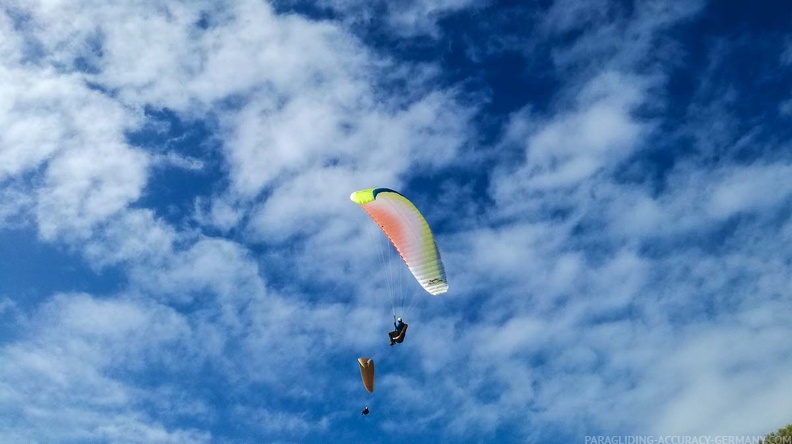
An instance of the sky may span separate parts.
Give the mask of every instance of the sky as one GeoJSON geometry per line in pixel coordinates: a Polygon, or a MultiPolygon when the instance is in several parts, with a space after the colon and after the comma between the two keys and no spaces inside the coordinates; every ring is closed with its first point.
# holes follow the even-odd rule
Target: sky
{"type": "Polygon", "coordinates": [[[792,5],[782,2],[611,0],[472,1],[292,0],[132,0],[124,1],[1,0],[0,5],[0,367],[0,441],[11,442],[229,443],[294,442],[583,443],[586,436],[690,436],[763,435],[787,424],[792,405],[792,141],[792,5]],[[391,349],[386,333],[393,327],[387,271],[399,258],[381,247],[376,225],[348,198],[352,191],[375,187],[395,188],[414,202],[430,223],[448,275],[449,293],[431,297],[405,272],[397,276],[396,292],[412,300],[407,340],[391,349]],[[374,357],[378,377],[373,395],[363,389],[357,363],[360,356],[374,357]]]}

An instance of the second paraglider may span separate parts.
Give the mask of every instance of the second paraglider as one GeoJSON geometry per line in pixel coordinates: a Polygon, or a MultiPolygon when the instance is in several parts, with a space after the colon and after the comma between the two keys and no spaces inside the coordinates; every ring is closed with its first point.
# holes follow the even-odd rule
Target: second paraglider
{"type": "Polygon", "coordinates": [[[373,393],[374,389],[374,384],[375,372],[374,361],[369,358],[362,357],[358,359],[361,375],[364,386],[369,393],[373,393]]]}

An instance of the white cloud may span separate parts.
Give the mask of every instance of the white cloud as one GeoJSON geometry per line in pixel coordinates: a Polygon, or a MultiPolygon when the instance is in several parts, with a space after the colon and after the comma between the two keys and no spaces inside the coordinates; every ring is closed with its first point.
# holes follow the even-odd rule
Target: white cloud
{"type": "Polygon", "coordinates": [[[37,215],[41,234],[46,238],[53,238],[61,231],[72,231],[81,237],[85,237],[94,225],[103,221],[125,208],[128,204],[138,199],[146,182],[148,161],[147,155],[111,140],[85,140],[85,144],[89,145],[66,152],[52,160],[45,175],[45,184],[39,192],[37,215]]]}
{"type": "MultiPolygon", "coordinates": [[[[67,76],[71,83],[61,86],[67,96],[50,99],[52,92],[45,89],[46,100],[56,100],[75,127],[70,130],[49,111],[43,114],[53,128],[47,131],[18,130],[25,137],[49,136],[52,143],[30,140],[8,153],[17,156],[4,164],[14,173],[37,166],[49,158],[54,158],[45,171],[46,183],[39,196],[39,227],[45,239],[68,233],[86,236],[90,229],[139,197],[145,182],[149,159],[123,144],[123,132],[135,128],[140,118],[133,110],[144,106],[165,107],[199,117],[213,105],[237,97],[246,104],[238,114],[229,108],[222,118],[234,186],[244,196],[255,196],[263,188],[305,170],[340,164],[371,177],[396,177],[414,163],[435,166],[450,162],[457,147],[465,140],[465,124],[471,113],[458,105],[450,92],[420,96],[403,110],[392,110],[375,104],[371,78],[378,75],[377,59],[345,32],[328,23],[314,22],[295,16],[275,16],[267,3],[243,1],[229,4],[227,9],[216,10],[201,4],[170,3],[161,7],[143,1],[134,9],[38,3],[28,5],[30,32],[44,48],[44,60],[71,67],[75,60],[91,56],[97,71],[67,76]],[[86,87],[85,80],[99,84],[121,102],[134,106],[128,109],[86,87]],[[67,150],[55,155],[65,141],[81,152],[67,150]],[[201,17],[207,18],[207,29],[196,26],[201,17]],[[69,20],[70,14],[79,14],[80,20],[69,20]],[[120,163],[136,167],[119,168],[120,163]],[[90,163],[77,159],[94,158],[90,163]]],[[[211,205],[216,223],[227,229],[241,218],[243,208],[220,201],[211,205]]],[[[10,117],[18,125],[26,120],[16,113],[10,117]]],[[[26,119],[41,130],[47,121],[38,121],[26,119]]],[[[53,83],[64,81],[53,75],[53,83]]],[[[14,90],[29,90],[22,85],[14,90]]]]}
{"type": "MultiPolygon", "coordinates": [[[[0,44],[0,56],[9,63],[18,64],[23,56],[21,49],[24,45],[24,36],[14,31],[14,24],[12,18],[7,14],[5,13],[0,16],[0,31],[6,36],[0,44]]],[[[3,91],[7,94],[7,89],[3,91]]]]}
{"type": "MultiPolygon", "coordinates": [[[[138,122],[136,114],[98,91],[91,89],[79,74],[63,74],[50,67],[18,63],[10,56],[0,70],[0,75],[3,79],[1,95],[7,98],[0,110],[0,122],[6,130],[0,138],[0,178],[16,177],[43,169],[43,183],[35,203],[40,233],[44,238],[53,239],[59,235],[72,235],[85,236],[93,227],[138,198],[145,183],[147,171],[147,156],[125,144],[124,131],[134,128],[138,122]]],[[[12,49],[20,61],[24,56],[24,47],[21,45],[12,49]]]]}
{"type": "MultiPolygon", "coordinates": [[[[789,69],[789,66],[792,66],[792,39],[787,38],[785,47],[780,57],[780,61],[782,66],[781,69],[789,69]]],[[[789,98],[781,102],[779,106],[779,111],[782,115],[787,116],[792,116],[792,98],[789,98]]]]}
{"type": "MultiPolygon", "coordinates": [[[[393,117],[378,115],[365,117],[351,133],[336,139],[325,137],[311,156],[310,145],[300,144],[307,149],[301,159],[284,159],[284,165],[278,169],[280,176],[275,180],[278,185],[253,216],[250,226],[258,236],[274,240],[281,240],[289,236],[311,233],[335,220],[346,220],[355,208],[349,204],[348,196],[352,190],[398,183],[398,176],[409,172],[413,165],[429,168],[452,162],[454,153],[464,140],[464,124],[468,117],[466,111],[446,109],[449,97],[443,95],[429,97],[393,117]]],[[[238,162],[242,171],[238,177],[252,177],[263,187],[269,175],[257,168],[255,159],[271,159],[265,163],[278,162],[267,156],[275,147],[257,145],[255,153],[245,153],[245,157],[238,162]]],[[[278,134],[300,133],[300,128],[282,127],[277,129],[278,134]]]]}
{"type": "MultiPolygon", "coordinates": [[[[785,239],[784,231],[763,223],[784,215],[788,193],[780,178],[786,173],[786,163],[775,159],[747,165],[729,164],[707,169],[696,161],[678,163],[666,177],[662,191],[615,177],[657,129],[654,121],[642,121],[631,114],[655,99],[646,92],[658,86],[658,76],[587,75],[580,88],[574,81],[558,101],[567,110],[545,121],[527,108],[516,114],[505,131],[504,144],[525,149],[525,164],[502,166],[494,177],[491,192],[496,205],[487,213],[497,229],[472,229],[455,239],[453,252],[444,256],[458,274],[455,288],[470,288],[462,297],[477,310],[476,326],[454,340],[470,342],[473,350],[468,367],[487,359],[515,372],[522,387],[509,392],[509,374],[487,373],[484,384],[510,394],[536,412],[531,417],[547,427],[554,423],[567,430],[571,423],[581,424],[572,436],[597,433],[712,434],[759,434],[783,423],[783,417],[765,421],[753,427],[728,415],[752,388],[764,402],[776,402],[786,396],[774,382],[775,361],[763,372],[759,357],[739,350],[765,344],[755,354],[787,356],[787,347],[775,332],[753,342],[756,326],[742,323],[755,308],[777,303],[790,275],[783,265],[789,254],[772,247],[785,239]],[[735,232],[718,233],[724,223],[738,213],[758,217],[759,222],[741,222],[735,232]],[[723,337],[732,338],[736,347],[716,348],[723,337]],[[709,351],[718,358],[702,363],[700,351],[709,351]],[[646,411],[632,418],[619,412],[646,411]],[[467,251],[458,244],[480,245],[467,251]]],[[[629,44],[610,66],[630,66],[636,59],[629,44]]],[[[757,141],[748,136],[733,142],[735,151],[757,141]]],[[[655,31],[671,23],[660,16],[652,20],[655,31]]],[[[571,61],[588,60],[582,51],[568,54],[571,61]]],[[[738,411],[767,412],[756,403],[738,411]]],[[[497,405],[502,413],[508,404],[505,395],[497,405]]],[[[482,396],[477,383],[469,397],[482,396]]],[[[767,329],[780,324],[770,317],[767,329]]],[[[505,414],[499,421],[517,420],[505,414]]],[[[538,432],[538,442],[548,438],[538,432]]]]}
{"type": "Polygon", "coordinates": [[[247,407],[239,406],[236,413],[247,421],[249,426],[266,430],[270,433],[281,434],[285,434],[288,436],[297,436],[304,439],[312,433],[317,433],[317,431],[324,431],[328,429],[329,419],[326,417],[316,421],[298,414],[292,414],[280,411],[265,409],[252,409],[247,407]]]}
{"type": "Polygon", "coordinates": [[[230,160],[237,189],[245,195],[255,194],[276,180],[283,179],[307,168],[321,168],[325,162],[336,161],[347,165],[356,152],[345,147],[346,139],[344,125],[352,125],[355,119],[348,119],[342,111],[343,104],[317,102],[306,97],[287,103],[282,110],[264,110],[246,109],[237,121],[233,122],[233,132],[229,145],[230,160]]]}
{"type": "Polygon", "coordinates": [[[779,112],[783,115],[788,116],[792,115],[792,99],[784,101],[780,104],[779,108],[779,112]]]}
{"type": "Polygon", "coordinates": [[[597,0],[586,2],[581,2],[566,0],[559,0],[551,4],[548,10],[543,18],[542,25],[545,31],[554,34],[562,34],[580,28],[589,28],[598,23],[606,22],[609,13],[614,13],[615,6],[606,1],[602,0],[597,0]]]}
{"type": "Polygon", "coordinates": [[[183,365],[183,361],[173,354],[172,347],[190,335],[190,330],[181,317],[165,307],[123,300],[100,300],[84,294],[57,295],[39,310],[23,328],[19,341],[3,346],[0,350],[4,365],[0,372],[0,411],[4,412],[0,424],[4,437],[27,441],[104,440],[131,442],[206,442],[208,434],[189,429],[167,428],[147,414],[141,403],[141,388],[124,381],[125,376],[140,372],[150,366],[173,369],[183,365]]]}
{"type": "Polygon", "coordinates": [[[83,252],[86,258],[98,268],[126,263],[133,264],[152,264],[156,266],[161,266],[163,260],[171,254],[179,237],[173,228],[156,219],[151,210],[139,210],[137,211],[127,211],[111,220],[102,230],[97,232],[95,238],[83,243],[83,252]]]}
{"type": "Polygon", "coordinates": [[[70,132],[69,123],[73,116],[70,109],[62,109],[63,104],[79,98],[74,95],[75,88],[82,89],[79,80],[60,77],[51,72],[39,73],[31,70],[0,68],[0,81],[3,85],[1,94],[4,98],[0,110],[0,123],[5,129],[0,138],[0,179],[23,173],[49,158],[62,147],[72,131],[80,129],[74,124],[70,132]]]}
{"type": "Polygon", "coordinates": [[[349,177],[364,176],[387,182],[414,164],[429,166],[441,165],[452,160],[456,150],[465,139],[465,124],[470,116],[470,111],[456,104],[451,94],[439,93],[426,96],[404,110],[391,112],[373,104],[373,99],[364,83],[356,94],[339,102],[328,102],[326,98],[315,97],[313,93],[286,103],[282,109],[268,110],[247,108],[233,124],[228,146],[235,186],[244,195],[254,194],[278,181],[288,183],[290,177],[306,170],[333,169],[337,166],[358,173],[349,177]]]}
{"type": "Polygon", "coordinates": [[[19,225],[26,225],[28,223],[28,216],[32,213],[32,209],[35,202],[23,185],[5,185],[0,191],[0,226],[4,227],[13,227],[19,225]]]}
{"type": "Polygon", "coordinates": [[[439,20],[460,11],[485,7],[490,2],[484,1],[462,0],[430,0],[426,1],[411,1],[395,3],[387,2],[387,23],[399,34],[406,36],[428,35],[437,37],[440,32],[438,25],[439,20]]]}
{"type": "Polygon", "coordinates": [[[705,2],[699,1],[672,4],[661,0],[646,0],[636,4],[630,9],[611,2],[606,5],[600,2],[574,2],[564,1],[556,2],[542,18],[539,28],[552,35],[564,32],[579,31],[573,38],[562,43],[554,39],[553,61],[560,68],[575,78],[587,78],[602,70],[641,70],[641,64],[656,58],[668,63],[675,63],[672,41],[662,33],[694,17],[704,8],[705,2]]]}
{"type": "MultiPolygon", "coordinates": [[[[790,404],[789,378],[781,369],[789,365],[789,347],[783,340],[789,333],[777,316],[762,307],[760,324],[746,324],[745,319],[734,318],[721,325],[712,326],[684,341],[678,349],[652,369],[654,378],[661,373],[677,375],[677,389],[672,392],[671,399],[660,408],[661,414],[652,431],[672,434],[711,435],[764,434],[786,421],[782,413],[790,404]]],[[[755,314],[749,311],[742,318],[755,314]]]]}
{"type": "Polygon", "coordinates": [[[293,16],[276,17],[268,3],[247,0],[224,3],[221,7],[210,2],[171,2],[163,4],[141,0],[135,4],[104,6],[42,2],[26,5],[36,37],[46,49],[51,62],[72,67],[78,58],[91,58],[97,72],[86,77],[116,93],[123,102],[141,106],[167,107],[186,112],[196,106],[203,111],[214,102],[238,95],[247,95],[258,90],[268,90],[275,102],[280,95],[289,97],[312,85],[333,83],[328,90],[343,93],[345,76],[353,75],[357,66],[367,59],[356,54],[362,48],[336,27],[293,16]],[[197,25],[202,18],[207,20],[206,30],[197,25]]]}
{"type": "Polygon", "coordinates": [[[787,38],[786,44],[780,57],[780,62],[781,60],[782,65],[792,65],[792,39],[787,38]]]}
{"type": "Polygon", "coordinates": [[[529,170],[537,170],[539,178],[534,180],[540,185],[565,185],[577,182],[588,177],[606,164],[617,163],[633,150],[641,135],[644,125],[630,114],[635,106],[644,98],[640,86],[634,79],[613,73],[606,73],[595,79],[580,93],[576,112],[564,115],[540,127],[527,141],[527,160],[529,170]]]}
{"type": "Polygon", "coordinates": [[[258,267],[249,257],[249,252],[235,243],[219,239],[202,239],[183,249],[174,246],[174,251],[154,261],[144,263],[130,268],[130,277],[136,287],[153,295],[178,305],[194,303],[198,302],[218,310],[216,322],[222,323],[222,327],[237,332],[246,321],[246,310],[249,304],[254,304],[265,296],[264,280],[258,274],[258,267]]]}
{"type": "Polygon", "coordinates": [[[785,200],[792,192],[792,186],[785,180],[792,172],[792,166],[780,164],[757,165],[741,168],[736,168],[716,184],[707,205],[708,211],[715,217],[724,218],[740,212],[760,211],[774,208],[785,200]]]}
{"type": "Polygon", "coordinates": [[[168,167],[168,166],[192,171],[199,171],[205,168],[205,163],[198,158],[179,154],[171,151],[165,154],[153,156],[152,163],[157,166],[168,167]]]}
{"type": "Polygon", "coordinates": [[[538,217],[549,210],[546,206],[552,199],[545,199],[548,193],[556,193],[560,197],[555,203],[560,207],[570,203],[569,199],[580,198],[573,191],[580,186],[587,188],[591,186],[589,180],[598,174],[613,174],[624,160],[640,149],[644,138],[649,132],[650,124],[632,116],[633,110],[645,99],[640,79],[609,72],[592,79],[577,95],[573,111],[562,112],[556,117],[540,124],[525,123],[521,120],[532,118],[528,113],[516,113],[506,133],[510,137],[503,142],[508,145],[524,146],[525,163],[517,167],[504,168],[493,180],[492,192],[503,214],[528,212],[538,217]]]}
{"type": "Polygon", "coordinates": [[[789,197],[792,192],[782,178],[790,174],[789,165],[779,162],[767,164],[735,165],[702,172],[693,165],[680,165],[668,178],[668,191],[661,196],[653,197],[645,190],[635,189],[609,189],[607,193],[619,193],[619,198],[614,202],[610,216],[612,233],[618,236],[636,236],[647,239],[671,239],[676,236],[708,231],[736,215],[772,216],[789,197]]]}
{"type": "MultiPolygon", "coordinates": [[[[457,13],[484,8],[490,5],[490,1],[454,0],[408,0],[400,2],[349,0],[320,0],[313,3],[317,6],[328,9],[339,15],[344,22],[351,28],[362,26],[384,26],[383,30],[401,38],[424,37],[441,38],[440,21],[457,13]]],[[[275,2],[285,7],[302,4],[299,0],[282,0],[275,2]]]]}

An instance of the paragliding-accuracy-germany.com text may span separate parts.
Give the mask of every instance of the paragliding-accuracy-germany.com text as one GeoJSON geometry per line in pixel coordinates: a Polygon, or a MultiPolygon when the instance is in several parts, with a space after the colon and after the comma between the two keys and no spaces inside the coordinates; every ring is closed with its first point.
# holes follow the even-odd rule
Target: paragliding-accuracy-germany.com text
{"type": "MultiPolygon", "coordinates": [[[[584,444],[758,444],[765,438],[763,436],[727,435],[716,435],[712,436],[702,435],[669,435],[665,436],[661,435],[623,435],[619,436],[593,435],[587,435],[584,440],[584,444]]],[[[792,437],[782,437],[783,441],[778,441],[780,443],[787,444],[792,444],[792,437]]]]}

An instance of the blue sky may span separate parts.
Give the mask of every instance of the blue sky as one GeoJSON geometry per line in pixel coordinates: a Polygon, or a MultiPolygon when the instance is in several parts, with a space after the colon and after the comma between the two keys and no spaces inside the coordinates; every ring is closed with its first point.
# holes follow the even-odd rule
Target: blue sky
{"type": "Polygon", "coordinates": [[[131,1],[114,4],[12,0],[0,4],[0,249],[0,437],[7,442],[483,442],[582,443],[586,435],[761,435],[787,424],[792,406],[792,296],[792,7],[781,2],[549,1],[535,2],[318,0],[131,1]],[[448,275],[450,292],[431,298],[404,272],[398,285],[414,300],[407,341],[388,348],[391,308],[374,225],[349,198],[351,191],[378,186],[396,189],[413,200],[433,227],[448,275]],[[355,360],[362,355],[376,358],[378,375],[375,394],[364,392],[355,360]],[[373,410],[366,418],[358,413],[365,403],[373,410]]]}

